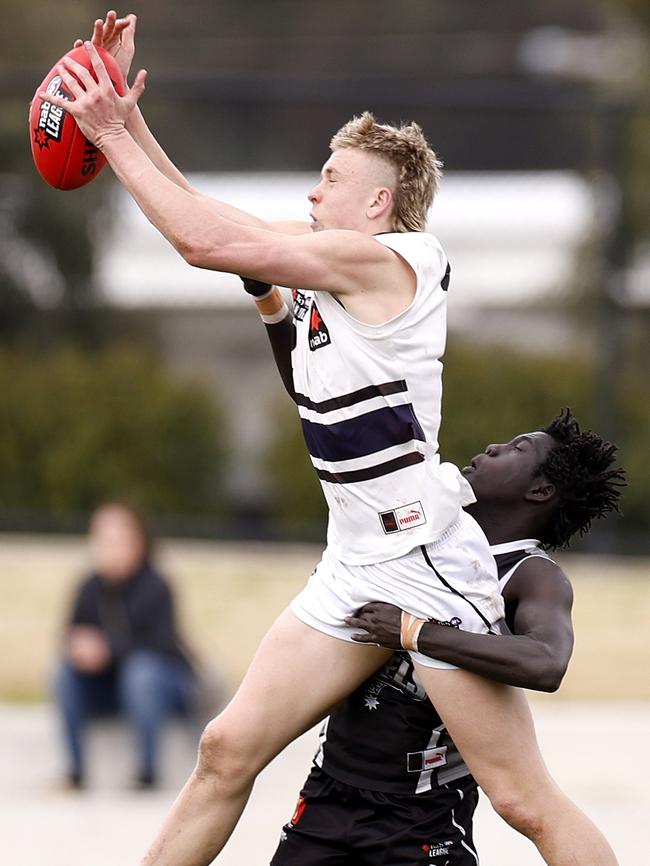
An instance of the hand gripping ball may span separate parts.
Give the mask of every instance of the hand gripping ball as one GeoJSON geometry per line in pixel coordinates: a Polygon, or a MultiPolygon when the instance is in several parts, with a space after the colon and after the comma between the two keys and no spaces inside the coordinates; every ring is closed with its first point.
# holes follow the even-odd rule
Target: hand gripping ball
{"type": "MultiPolygon", "coordinates": [[[[106,165],[105,157],[81,132],[71,114],[38,96],[39,91],[58,95],[67,100],[73,99],[63,85],[55,65],[37,89],[30,106],[29,123],[32,156],[38,172],[46,182],[57,189],[70,190],[86,185],[96,177],[106,165]]],[[[98,52],[106,67],[118,95],[125,95],[125,81],[114,58],[104,48],[97,48],[98,52]]],[[[88,69],[96,80],[90,57],[83,46],[72,50],[66,55],[88,69]]]]}

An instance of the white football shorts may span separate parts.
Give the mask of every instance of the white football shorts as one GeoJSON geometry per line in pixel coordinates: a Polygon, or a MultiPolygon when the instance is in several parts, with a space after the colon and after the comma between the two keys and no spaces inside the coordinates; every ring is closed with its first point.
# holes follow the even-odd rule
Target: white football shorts
{"type": "MultiPolygon", "coordinates": [[[[353,614],[363,605],[372,601],[391,603],[420,618],[431,619],[477,633],[499,632],[498,622],[504,617],[503,599],[499,587],[496,566],[484,533],[472,517],[462,510],[458,519],[437,541],[416,548],[399,558],[366,565],[348,565],[335,558],[327,549],[305,587],[290,604],[290,609],[302,622],[330,636],[349,641],[357,629],[345,624],[344,618],[353,614]]],[[[426,666],[454,670],[454,665],[413,652],[411,658],[426,666]]]]}

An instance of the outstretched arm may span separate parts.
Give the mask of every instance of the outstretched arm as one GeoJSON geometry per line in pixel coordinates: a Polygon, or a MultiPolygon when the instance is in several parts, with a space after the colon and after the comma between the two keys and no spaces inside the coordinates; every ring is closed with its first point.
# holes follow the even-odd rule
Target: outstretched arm
{"type": "Polygon", "coordinates": [[[62,60],[58,69],[66,88],[73,97],[71,101],[41,92],[39,96],[64,109],[74,117],[85,136],[103,151],[118,178],[133,196],[147,217],[191,265],[238,274],[272,284],[335,292],[341,296],[363,293],[386,296],[401,309],[407,296],[410,303],[414,289],[415,277],[413,271],[389,249],[365,234],[353,231],[330,231],[291,236],[260,228],[236,223],[164,176],[140,148],[126,130],[125,123],[144,90],[146,74],[142,69],[137,75],[132,88],[122,98],[116,93],[106,69],[94,46],[85,43],[98,81],[81,65],[68,58],[62,60]],[[394,290],[401,285],[401,294],[394,290]]]}
{"type": "MultiPolygon", "coordinates": [[[[177,186],[196,198],[202,200],[202,204],[222,216],[242,225],[252,226],[291,235],[308,233],[311,229],[306,221],[268,222],[226,203],[211,199],[195,189],[173,163],[150,130],[137,103],[126,120],[126,128],[135,142],[161,174],[177,186]]],[[[97,19],[94,23],[91,41],[93,45],[103,47],[116,59],[126,82],[131,68],[135,52],[135,35],[138,17],[133,13],[119,19],[114,10],[107,12],[105,20],[97,19]]],[[[84,43],[80,40],[75,40],[75,47],[82,47],[84,43]]]]}
{"type": "MultiPolygon", "coordinates": [[[[566,671],[573,647],[573,631],[571,617],[573,594],[568,578],[557,565],[540,557],[534,557],[522,563],[508,583],[504,591],[510,635],[477,634],[431,622],[424,623],[417,640],[417,650],[430,657],[439,659],[485,677],[510,685],[548,692],[557,691],[566,671]]],[[[371,603],[361,608],[357,615],[348,619],[349,624],[366,630],[367,634],[354,635],[355,640],[366,643],[376,643],[395,649],[402,648],[400,638],[401,611],[393,605],[371,603]]]]}

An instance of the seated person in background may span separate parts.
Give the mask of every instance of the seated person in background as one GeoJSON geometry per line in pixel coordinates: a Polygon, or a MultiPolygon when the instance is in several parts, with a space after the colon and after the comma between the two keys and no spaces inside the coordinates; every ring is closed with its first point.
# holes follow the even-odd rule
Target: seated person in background
{"type": "Polygon", "coordinates": [[[138,759],[136,787],[149,788],[155,785],[157,741],[162,726],[172,714],[189,714],[195,707],[196,682],[189,656],[178,636],[172,594],[167,583],[151,563],[152,544],[150,535],[141,517],[131,507],[111,501],[100,506],[90,518],[90,539],[95,569],[78,587],[65,633],[63,657],[55,682],[55,698],[62,717],[69,762],[68,785],[82,788],[85,778],[82,736],[87,721],[94,716],[115,713],[124,714],[136,737],[138,759]]]}

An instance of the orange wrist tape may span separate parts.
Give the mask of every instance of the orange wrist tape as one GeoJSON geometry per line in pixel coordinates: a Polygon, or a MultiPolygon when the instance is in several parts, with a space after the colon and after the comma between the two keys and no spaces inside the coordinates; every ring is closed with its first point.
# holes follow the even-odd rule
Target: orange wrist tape
{"type": "Polygon", "coordinates": [[[400,636],[400,641],[403,648],[410,651],[418,651],[417,641],[421,630],[426,621],[404,611],[401,613],[400,636]]]}
{"type": "Polygon", "coordinates": [[[263,321],[268,324],[273,324],[278,322],[285,318],[289,311],[284,299],[277,287],[273,287],[269,293],[260,298],[255,300],[256,305],[263,321]]]}

